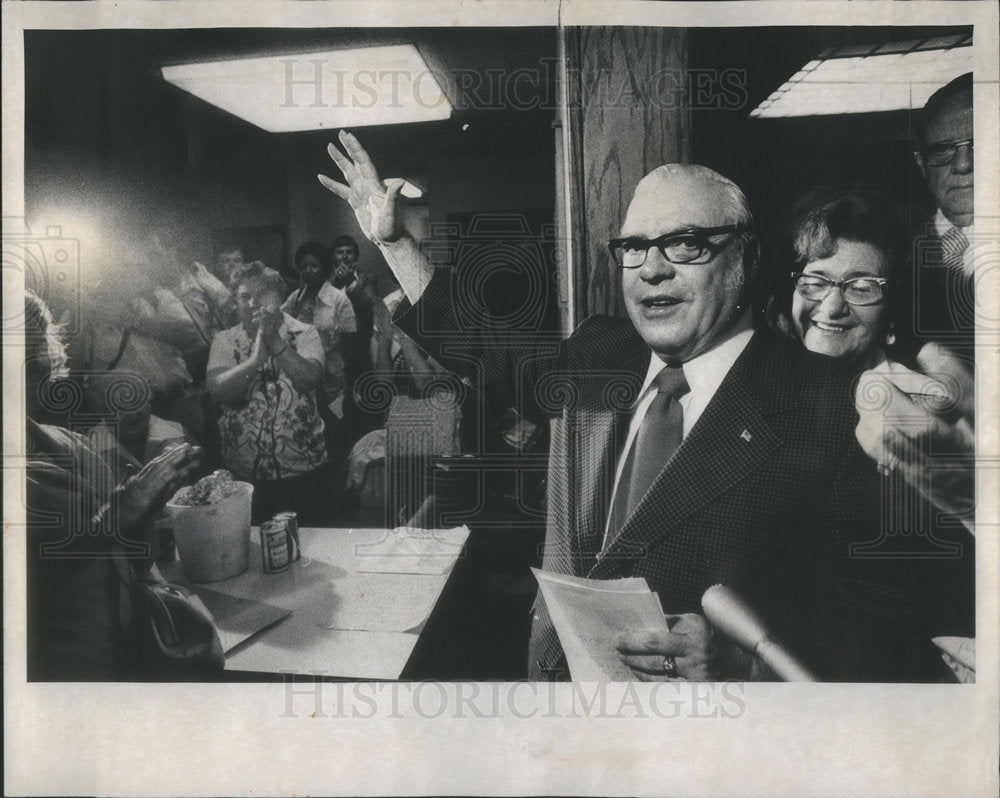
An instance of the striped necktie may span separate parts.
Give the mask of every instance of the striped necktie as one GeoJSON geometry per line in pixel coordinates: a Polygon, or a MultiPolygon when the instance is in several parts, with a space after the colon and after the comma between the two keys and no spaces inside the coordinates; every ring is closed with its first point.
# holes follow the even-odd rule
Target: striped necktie
{"type": "Polygon", "coordinates": [[[964,254],[969,245],[968,237],[962,228],[955,226],[946,231],[940,238],[942,250],[942,262],[950,268],[963,269],[964,254]]]}

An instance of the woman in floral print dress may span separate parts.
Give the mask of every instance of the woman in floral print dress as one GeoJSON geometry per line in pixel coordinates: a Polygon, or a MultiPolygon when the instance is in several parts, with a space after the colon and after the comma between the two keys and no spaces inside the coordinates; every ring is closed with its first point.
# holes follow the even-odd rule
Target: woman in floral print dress
{"type": "Polygon", "coordinates": [[[322,421],[317,408],[316,391],[323,378],[324,351],[317,329],[281,311],[283,284],[277,272],[253,263],[238,276],[235,294],[240,323],[215,335],[208,362],[206,384],[213,398],[222,405],[219,426],[223,464],[238,478],[255,484],[253,517],[256,523],[280,510],[295,510],[305,524],[327,524],[332,481],[329,473],[322,421]]]}

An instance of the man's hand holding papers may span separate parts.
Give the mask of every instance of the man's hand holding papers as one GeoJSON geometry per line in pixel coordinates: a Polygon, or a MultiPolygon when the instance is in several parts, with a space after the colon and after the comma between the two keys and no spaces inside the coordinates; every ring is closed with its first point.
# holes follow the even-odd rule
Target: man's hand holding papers
{"type": "Polygon", "coordinates": [[[631,578],[616,580],[593,580],[532,569],[564,650],[572,679],[576,681],[624,681],[636,679],[634,673],[620,658],[615,646],[621,631],[628,629],[642,629],[647,633],[667,632],[666,622],[657,595],[651,592],[644,578],[631,578]]]}
{"type": "Polygon", "coordinates": [[[623,632],[618,639],[616,647],[622,661],[639,681],[659,681],[680,678],[696,681],[709,681],[721,678],[716,640],[712,628],[704,616],[692,613],[665,617],[666,627],[661,629],[623,632]]]}
{"type": "Polygon", "coordinates": [[[575,681],[665,681],[674,680],[709,681],[729,679],[767,679],[775,677],[757,659],[717,632],[705,616],[694,613],[664,615],[658,598],[642,577],[613,580],[594,580],[532,569],[567,659],[571,679],[575,681]]]}

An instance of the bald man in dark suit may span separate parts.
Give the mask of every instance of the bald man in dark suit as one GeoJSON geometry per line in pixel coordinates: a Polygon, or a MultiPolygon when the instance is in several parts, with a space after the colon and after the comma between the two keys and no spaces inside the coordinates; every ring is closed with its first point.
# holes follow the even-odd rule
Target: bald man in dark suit
{"type": "MultiPolygon", "coordinates": [[[[747,298],[757,265],[756,235],[745,197],[736,185],[707,168],[672,164],[656,169],[638,184],[618,238],[609,245],[621,271],[628,319],[592,317],[566,340],[537,346],[498,346],[468,327],[447,274],[429,266],[401,228],[394,210],[398,184],[383,190],[368,156],[351,135],[340,137],[351,157],[330,148],[349,185],[321,181],[355,208],[364,230],[381,246],[409,298],[393,320],[438,359],[484,390],[499,381],[518,387],[523,416],[549,422],[551,437],[545,569],[596,579],[643,576],[672,620],[669,632],[633,632],[622,637],[619,654],[638,679],[767,678],[772,675],[761,664],[720,639],[700,612],[704,590],[721,581],[744,595],[796,655],[823,680],[937,680],[945,671],[929,642],[919,602],[896,567],[854,553],[880,537],[879,488],[875,468],[855,443],[851,377],[835,363],[753,328],[747,298]]],[[[566,677],[565,660],[541,598],[536,600],[528,674],[535,679],[566,677]]]]}

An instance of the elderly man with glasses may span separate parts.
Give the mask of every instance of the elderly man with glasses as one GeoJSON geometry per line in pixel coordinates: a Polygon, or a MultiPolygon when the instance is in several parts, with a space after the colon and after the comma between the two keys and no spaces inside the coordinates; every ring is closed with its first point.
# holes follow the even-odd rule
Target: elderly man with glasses
{"type": "Polygon", "coordinates": [[[930,97],[917,120],[914,156],[936,208],[929,220],[924,218],[913,240],[912,259],[913,300],[903,309],[912,311],[912,323],[901,325],[911,333],[903,348],[902,357],[914,361],[919,371],[912,371],[897,364],[883,364],[862,374],[856,401],[861,418],[856,435],[864,450],[887,472],[895,474],[931,501],[937,509],[951,516],[947,523],[975,531],[975,402],[976,252],[974,228],[973,80],[969,72],[947,83],[930,97]]]}
{"type": "Polygon", "coordinates": [[[936,207],[914,236],[912,252],[913,301],[907,305],[912,315],[905,355],[919,366],[919,374],[900,367],[874,369],[862,375],[857,404],[862,419],[857,432],[862,447],[885,469],[896,471],[943,511],[955,516],[969,529],[974,531],[975,477],[975,403],[976,251],[974,230],[973,81],[969,72],[946,84],[929,98],[917,120],[914,157],[936,207]],[[939,396],[935,404],[913,400],[914,385],[929,386],[939,396]],[[885,394],[889,400],[873,404],[864,398],[867,394],[885,394]]]}
{"type": "MultiPolygon", "coordinates": [[[[875,469],[855,443],[850,379],[835,363],[753,327],[748,298],[757,266],[757,238],[744,195],[734,183],[704,167],[673,164],[656,169],[638,184],[618,238],[609,244],[620,270],[628,319],[592,316],[568,339],[536,345],[496,345],[497,332],[472,329],[461,297],[445,271],[430,266],[396,214],[399,183],[384,188],[370,159],[352,135],[340,135],[350,158],[331,145],[330,153],[345,176],[346,185],[321,177],[322,184],[354,206],[363,230],[380,245],[408,297],[393,320],[438,359],[482,389],[501,379],[519,388],[522,415],[550,425],[548,521],[543,565],[547,570],[599,579],[644,577],[668,615],[669,632],[623,631],[617,652],[638,680],[774,678],[764,665],[725,642],[702,615],[701,600],[707,588],[721,582],[742,595],[795,655],[822,680],[934,680],[942,672],[908,594],[884,573],[883,561],[852,558],[851,545],[878,538],[879,496],[875,469]]],[[[564,657],[550,619],[539,597],[533,618],[528,668],[532,679],[566,678],[564,657]]]]}
{"type": "Polygon", "coordinates": [[[971,363],[973,356],[975,318],[974,275],[974,204],[973,88],[972,73],[966,73],[947,84],[931,96],[917,120],[914,156],[935,207],[930,219],[923,219],[913,243],[915,295],[913,328],[917,345],[930,340],[946,345],[971,363]]]}

